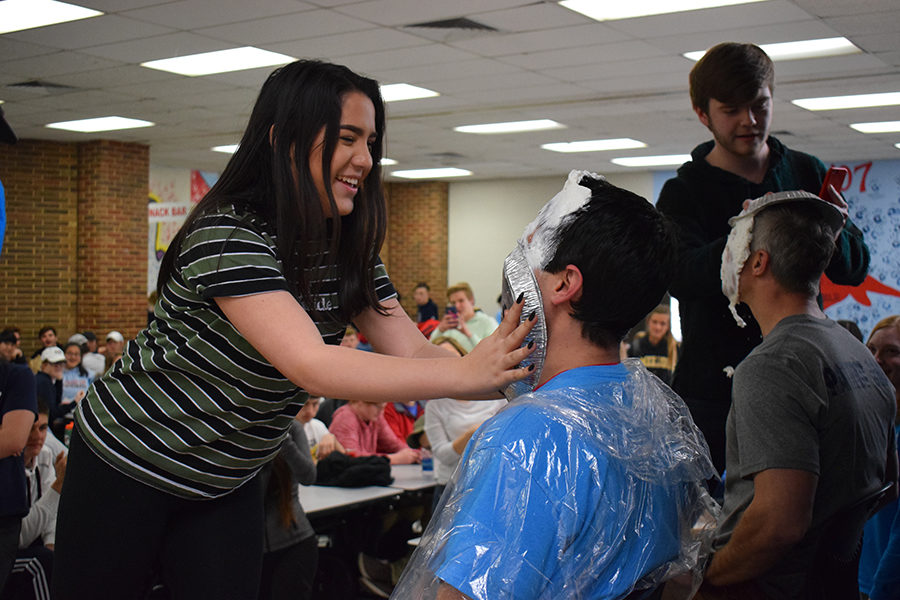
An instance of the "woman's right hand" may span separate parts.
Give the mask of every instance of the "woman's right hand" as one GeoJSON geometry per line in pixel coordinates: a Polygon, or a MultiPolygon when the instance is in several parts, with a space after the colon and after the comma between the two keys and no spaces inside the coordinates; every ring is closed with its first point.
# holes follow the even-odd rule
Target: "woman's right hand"
{"type": "Polygon", "coordinates": [[[519,298],[507,312],[497,329],[490,335],[477,344],[473,350],[461,359],[464,381],[471,382],[473,389],[465,395],[471,397],[487,394],[497,398],[496,392],[515,382],[526,378],[535,367],[531,365],[524,367],[518,365],[533,351],[533,345],[523,347],[522,344],[536,322],[536,315],[533,313],[520,323],[520,318],[524,305],[524,294],[519,298]]]}

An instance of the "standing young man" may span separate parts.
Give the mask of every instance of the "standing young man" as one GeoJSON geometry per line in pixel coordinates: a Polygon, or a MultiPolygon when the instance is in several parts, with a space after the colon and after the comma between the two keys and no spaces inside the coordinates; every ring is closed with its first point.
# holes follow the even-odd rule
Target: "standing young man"
{"type": "MultiPolygon", "coordinates": [[[[743,306],[742,315],[749,325],[738,329],[721,292],[721,256],[729,230],[728,219],[740,212],[743,200],[782,190],[803,190],[818,194],[826,169],[822,162],[813,156],[788,149],[769,133],[772,120],[772,95],[774,87],[774,66],[764,51],[752,44],[724,43],[711,48],[690,72],[691,102],[700,122],[710,130],[714,139],[693,149],[692,160],[679,167],[677,176],[665,183],[656,206],[679,226],[679,262],[670,292],[679,300],[683,337],[681,353],[673,378],[673,388],[685,399],[694,419],[707,439],[717,470],[724,468],[725,424],[731,400],[730,372],[762,340],[758,324],[743,306]]],[[[837,249],[825,272],[833,282],[845,285],[859,285],[867,274],[869,256],[861,231],[848,221],[837,239],[837,249]]],[[[836,190],[830,190],[827,199],[837,205],[847,207],[836,190]]]]}

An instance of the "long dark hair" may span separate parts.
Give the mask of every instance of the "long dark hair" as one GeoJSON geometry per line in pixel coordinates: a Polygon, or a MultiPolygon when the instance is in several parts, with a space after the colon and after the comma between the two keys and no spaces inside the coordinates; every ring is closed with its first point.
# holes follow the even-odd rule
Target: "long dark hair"
{"type": "Polygon", "coordinates": [[[309,311],[315,312],[310,276],[323,264],[325,251],[330,253],[339,268],[341,317],[348,320],[369,306],[385,314],[376,296],[372,281],[375,262],[385,238],[386,214],[380,171],[385,123],[384,107],[377,81],[356,74],[344,66],[316,61],[300,60],[275,70],[263,85],[238,148],[214,186],[191,212],[163,258],[156,289],[161,297],[166,282],[176,269],[175,263],[187,233],[198,219],[232,203],[264,218],[274,224],[278,256],[283,264],[285,276],[309,311]],[[373,165],[356,196],[353,211],[345,217],[326,218],[310,171],[309,156],[319,132],[324,128],[324,141],[322,145],[322,175],[333,215],[339,215],[331,187],[331,162],[340,133],[343,100],[346,94],[354,91],[364,93],[374,104],[376,137],[371,150],[373,165]]]}

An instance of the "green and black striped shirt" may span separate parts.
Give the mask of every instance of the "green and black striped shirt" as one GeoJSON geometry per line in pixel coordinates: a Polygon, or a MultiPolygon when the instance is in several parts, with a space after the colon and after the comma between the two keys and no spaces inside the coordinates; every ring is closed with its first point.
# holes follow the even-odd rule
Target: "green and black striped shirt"
{"type": "MultiPolygon", "coordinates": [[[[214,298],[242,296],[290,288],[275,252],[274,231],[263,220],[249,214],[238,214],[234,208],[198,219],[183,244],[174,274],[165,285],[155,309],[156,320],[128,344],[121,361],[94,383],[76,413],[80,433],[99,456],[119,470],[155,488],[186,498],[210,498],[224,495],[249,479],[277,452],[285,434],[303,402],[303,391],[283,376],[240,335],[216,305],[214,298]]],[[[317,308],[336,317],[332,321],[323,315],[315,322],[326,344],[338,344],[346,327],[339,317],[339,278],[334,265],[328,264],[317,272],[317,308]]],[[[379,300],[384,301],[397,294],[379,260],[373,283],[379,300]]]]}

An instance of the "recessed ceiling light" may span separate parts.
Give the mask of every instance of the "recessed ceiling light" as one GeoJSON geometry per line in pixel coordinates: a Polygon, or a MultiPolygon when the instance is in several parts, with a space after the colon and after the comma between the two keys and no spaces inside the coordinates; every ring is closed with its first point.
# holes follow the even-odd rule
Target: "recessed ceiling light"
{"type": "Polygon", "coordinates": [[[424,98],[440,96],[438,92],[428,89],[404,83],[390,84],[380,86],[382,97],[385,102],[399,101],[424,98]]]}
{"type": "Polygon", "coordinates": [[[524,132],[565,128],[565,125],[548,119],[494,123],[460,126],[454,128],[454,131],[477,134],[495,134],[524,132]]]}
{"type": "Polygon", "coordinates": [[[387,157],[382,157],[380,161],[380,165],[383,166],[389,166],[398,164],[398,161],[395,160],[387,157]]]}
{"type": "Polygon", "coordinates": [[[793,100],[792,103],[810,111],[825,110],[832,110],[900,105],[900,92],[890,92],[888,93],[879,93],[829,97],[809,98],[793,100]]]}
{"type": "Polygon", "coordinates": [[[435,168],[431,169],[405,170],[394,171],[389,174],[401,178],[412,179],[425,179],[469,176],[473,174],[472,172],[464,169],[454,168],[435,168]]]}
{"type": "Polygon", "coordinates": [[[234,154],[238,148],[239,144],[231,144],[229,145],[224,145],[216,146],[211,148],[212,151],[230,154],[234,154]]]}
{"type": "Polygon", "coordinates": [[[598,21],[625,19],[645,16],[688,11],[756,2],[765,0],[631,0],[627,2],[618,2],[590,0],[563,0],[558,3],[564,7],[598,21]]]}
{"type": "Polygon", "coordinates": [[[294,58],[283,54],[272,52],[249,46],[156,60],[140,63],[144,67],[179,74],[192,77],[286,64],[295,60],[294,58]]]}
{"type": "Polygon", "coordinates": [[[900,149],[900,143],[896,143],[898,144],[895,144],[895,147],[899,149],[900,149]]]}
{"type": "Polygon", "coordinates": [[[51,0],[2,0],[0,4],[0,34],[46,26],[66,22],[103,15],[104,13],[67,3],[51,0]]]}
{"type": "MultiPolygon", "coordinates": [[[[846,38],[842,37],[829,38],[768,44],[759,45],[773,61],[815,58],[858,53],[862,51],[846,38]]],[[[706,50],[683,53],[684,57],[697,62],[706,54],[706,50]]]]}
{"type": "Polygon", "coordinates": [[[611,159],[611,162],[620,166],[633,167],[668,166],[673,166],[680,165],[692,159],[690,154],[678,154],[676,155],[640,156],[636,157],[624,157],[611,159]]]}
{"type": "Polygon", "coordinates": [[[605,139],[543,144],[541,148],[552,151],[566,153],[589,152],[639,148],[647,147],[645,143],[629,138],[620,138],[616,139],[605,139]]]}
{"type": "Polygon", "coordinates": [[[872,122],[851,124],[850,127],[858,131],[869,134],[874,133],[891,133],[900,132],[900,121],[887,121],[883,122],[872,122]]]}
{"type": "Polygon", "coordinates": [[[46,124],[47,128],[81,132],[96,132],[120,130],[154,126],[155,123],[147,121],[116,116],[103,117],[46,124]]]}

